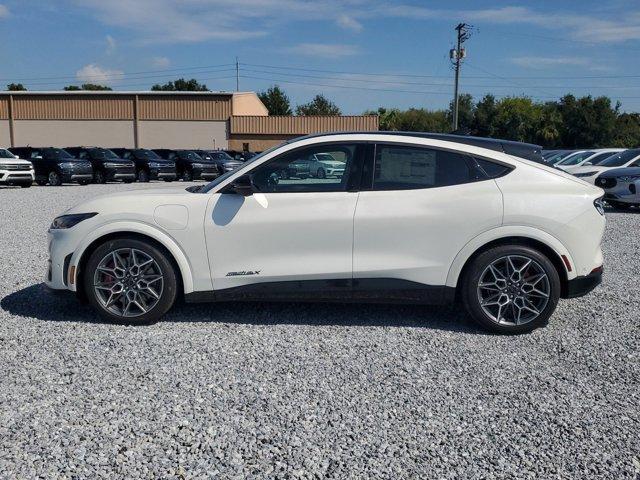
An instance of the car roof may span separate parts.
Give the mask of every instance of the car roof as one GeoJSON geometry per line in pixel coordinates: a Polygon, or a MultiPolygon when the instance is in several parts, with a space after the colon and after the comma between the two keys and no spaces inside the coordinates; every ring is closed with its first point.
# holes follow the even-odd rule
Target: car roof
{"type": "Polygon", "coordinates": [[[511,155],[540,162],[542,161],[542,147],[539,145],[500,139],[486,138],[463,135],[436,133],[416,132],[377,131],[373,132],[335,132],[310,135],[291,140],[289,143],[300,139],[319,138],[326,136],[357,134],[379,136],[383,139],[386,136],[403,136],[415,138],[422,138],[446,141],[475,146],[505,153],[511,155]]]}

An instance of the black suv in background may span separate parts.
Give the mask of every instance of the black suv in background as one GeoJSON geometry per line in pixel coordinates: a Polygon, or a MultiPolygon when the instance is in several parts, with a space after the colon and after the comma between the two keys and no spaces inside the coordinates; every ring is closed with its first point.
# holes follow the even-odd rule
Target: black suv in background
{"type": "Polygon", "coordinates": [[[115,148],[109,149],[120,158],[133,161],[135,164],[137,180],[140,182],[148,182],[151,180],[162,180],[169,182],[176,180],[176,167],[175,162],[164,160],[151,150],[142,148],[137,149],[115,148]]]}
{"type": "Polygon", "coordinates": [[[176,164],[177,176],[185,181],[190,181],[198,179],[210,180],[219,176],[220,172],[215,163],[209,160],[204,158],[195,151],[189,150],[155,149],[155,152],[161,157],[166,160],[174,161],[176,164]]]}
{"type": "Polygon", "coordinates": [[[195,150],[202,158],[209,162],[216,164],[219,170],[220,174],[234,170],[242,165],[243,162],[232,157],[224,151],[220,150],[195,150]]]}
{"type": "Polygon", "coordinates": [[[31,161],[34,167],[35,179],[38,185],[43,186],[48,183],[52,186],[59,186],[65,183],[72,183],[76,182],[82,185],[86,185],[92,181],[93,177],[93,170],[90,162],[78,159],[74,157],[65,150],[61,148],[49,147],[40,148],[34,147],[16,147],[8,149],[14,154],[23,159],[31,161]]]}
{"type": "Polygon", "coordinates": [[[257,153],[248,151],[226,150],[222,150],[226,153],[233,158],[238,161],[245,162],[253,157],[257,155],[257,153]]]}
{"type": "Polygon", "coordinates": [[[78,159],[91,161],[93,169],[93,182],[101,184],[108,182],[121,180],[127,183],[135,182],[136,177],[135,165],[133,161],[119,158],[115,153],[107,149],[95,147],[68,147],[65,150],[78,159]]]}

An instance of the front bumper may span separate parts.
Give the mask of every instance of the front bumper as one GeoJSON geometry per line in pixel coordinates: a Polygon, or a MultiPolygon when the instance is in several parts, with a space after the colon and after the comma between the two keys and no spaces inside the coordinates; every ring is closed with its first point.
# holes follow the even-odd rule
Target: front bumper
{"type": "Polygon", "coordinates": [[[91,182],[93,179],[93,173],[86,173],[78,174],[70,172],[63,172],[61,176],[62,182],[64,183],[87,182],[91,182]]]}
{"type": "Polygon", "coordinates": [[[15,171],[17,170],[0,170],[0,184],[6,184],[10,185],[17,184],[15,185],[32,183],[35,179],[34,170],[15,171]]]}
{"type": "Polygon", "coordinates": [[[585,296],[598,286],[602,282],[603,268],[599,267],[588,275],[584,276],[580,276],[568,281],[567,285],[566,294],[562,296],[565,298],[575,298],[585,296]]]}
{"type": "Polygon", "coordinates": [[[150,179],[154,180],[158,180],[171,179],[176,180],[177,176],[175,169],[157,168],[151,168],[150,171],[150,179]]]}
{"type": "Polygon", "coordinates": [[[136,178],[135,167],[121,167],[109,169],[105,169],[105,176],[107,181],[128,180],[135,180],[136,178]]]}
{"type": "Polygon", "coordinates": [[[201,167],[193,167],[192,170],[193,175],[193,179],[214,179],[218,177],[220,173],[216,165],[201,167]]]}

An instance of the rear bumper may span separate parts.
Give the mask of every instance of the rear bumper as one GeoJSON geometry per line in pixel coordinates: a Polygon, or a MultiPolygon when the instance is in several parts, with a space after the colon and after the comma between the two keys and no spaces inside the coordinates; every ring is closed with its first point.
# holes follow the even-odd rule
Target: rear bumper
{"type": "Polygon", "coordinates": [[[565,298],[575,298],[583,296],[589,293],[599,285],[602,281],[603,270],[602,267],[586,276],[580,276],[567,282],[567,288],[565,298]]]}

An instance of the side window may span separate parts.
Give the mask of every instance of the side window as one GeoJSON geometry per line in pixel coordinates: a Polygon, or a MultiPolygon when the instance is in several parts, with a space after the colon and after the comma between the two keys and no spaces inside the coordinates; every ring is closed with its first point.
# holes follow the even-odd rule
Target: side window
{"type": "Polygon", "coordinates": [[[488,178],[497,178],[507,174],[512,170],[510,167],[482,159],[476,158],[477,163],[488,178]]]}
{"type": "Polygon", "coordinates": [[[417,147],[397,145],[377,145],[375,159],[373,177],[373,190],[402,190],[441,187],[467,183],[476,181],[477,175],[471,163],[471,158],[462,154],[423,147],[417,147]]]}
{"type": "Polygon", "coordinates": [[[628,166],[632,167],[640,167],[640,159],[635,161],[630,165],[628,166]]]}
{"type": "Polygon", "coordinates": [[[362,147],[357,144],[330,144],[326,145],[315,145],[285,153],[252,170],[252,180],[257,192],[328,192],[343,191],[347,190],[347,179],[350,169],[362,147]]]}

